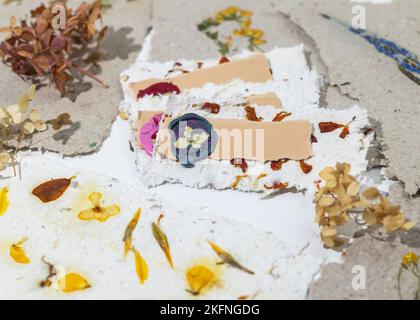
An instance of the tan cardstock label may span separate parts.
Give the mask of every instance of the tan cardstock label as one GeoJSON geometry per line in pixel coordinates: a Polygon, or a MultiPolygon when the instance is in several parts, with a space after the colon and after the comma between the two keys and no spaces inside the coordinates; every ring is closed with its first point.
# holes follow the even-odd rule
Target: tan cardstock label
{"type": "Polygon", "coordinates": [[[180,75],[172,78],[160,79],[149,79],[135,83],[131,83],[129,87],[135,97],[141,89],[143,90],[153,84],[159,82],[170,82],[182,89],[200,88],[201,87],[208,83],[221,84],[229,82],[238,79],[242,80],[246,82],[263,83],[273,79],[270,69],[269,61],[264,54],[260,53],[243,59],[235,60],[212,67],[203,69],[199,69],[193,72],[180,75]]]}
{"type": "MultiPolygon", "coordinates": [[[[224,119],[208,119],[212,124],[214,129],[218,135],[218,140],[215,151],[210,156],[211,159],[220,160],[227,160],[238,159],[253,160],[263,163],[270,161],[277,161],[281,159],[300,160],[305,160],[309,158],[313,155],[311,142],[312,126],[310,122],[306,120],[301,120],[281,122],[255,122],[246,120],[224,119]]],[[[170,136],[168,128],[171,118],[166,116],[162,124],[158,142],[158,152],[170,159],[176,159],[171,151],[170,144],[170,136]]]]}
{"type": "Polygon", "coordinates": [[[270,92],[270,93],[254,95],[247,97],[246,96],[247,104],[251,105],[266,106],[272,106],[276,108],[281,108],[281,102],[277,95],[274,93],[270,92]]]}

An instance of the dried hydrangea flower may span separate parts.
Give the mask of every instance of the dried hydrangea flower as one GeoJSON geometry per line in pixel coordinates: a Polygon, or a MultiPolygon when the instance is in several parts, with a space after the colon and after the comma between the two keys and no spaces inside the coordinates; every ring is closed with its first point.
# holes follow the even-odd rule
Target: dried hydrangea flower
{"type": "Polygon", "coordinates": [[[399,206],[394,205],[375,188],[369,188],[362,192],[360,184],[354,177],[350,175],[351,167],[349,164],[345,164],[337,163],[336,167],[328,167],[320,172],[320,177],[324,182],[324,186],[319,188],[316,194],[315,200],[316,204],[316,222],[320,225],[321,231],[321,238],[325,246],[329,248],[334,248],[343,245],[344,241],[338,234],[337,228],[347,223],[351,213],[362,214],[364,222],[371,227],[383,225],[388,233],[398,230],[408,230],[414,226],[414,222],[406,220],[399,206]]]}

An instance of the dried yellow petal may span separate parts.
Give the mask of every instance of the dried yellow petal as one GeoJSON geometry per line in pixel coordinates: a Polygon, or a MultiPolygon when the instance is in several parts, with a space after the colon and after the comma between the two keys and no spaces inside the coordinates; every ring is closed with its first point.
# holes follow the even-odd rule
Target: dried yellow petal
{"type": "Polygon", "coordinates": [[[374,212],[369,210],[370,211],[366,211],[363,217],[364,220],[366,224],[370,225],[374,225],[378,224],[378,221],[376,216],[374,212]]]}
{"type": "Polygon", "coordinates": [[[327,237],[332,237],[337,235],[337,229],[330,227],[326,227],[328,228],[323,228],[322,231],[322,236],[327,237]]]}
{"type": "Polygon", "coordinates": [[[214,243],[208,240],[207,240],[213,250],[219,257],[223,262],[224,263],[231,265],[233,267],[243,271],[252,275],[256,274],[251,270],[243,266],[229,253],[214,243]]]}
{"type": "Polygon", "coordinates": [[[25,112],[31,100],[31,98],[29,94],[27,93],[20,96],[18,103],[19,111],[23,113],[25,112]]]}
{"type": "Polygon", "coordinates": [[[35,122],[41,119],[40,116],[39,112],[35,109],[30,112],[28,117],[30,121],[35,122]]]}
{"type": "Polygon", "coordinates": [[[321,179],[325,180],[326,181],[334,178],[335,180],[334,172],[335,174],[336,169],[332,167],[327,167],[321,171],[319,175],[321,179]]]}
{"type": "Polygon", "coordinates": [[[125,121],[129,119],[129,117],[127,113],[123,111],[122,110],[119,114],[119,117],[123,120],[125,121]]]}
{"type": "Polygon", "coordinates": [[[17,114],[13,114],[12,117],[12,122],[15,124],[21,124],[23,120],[23,115],[20,113],[15,113],[17,114]]]}
{"type": "Polygon", "coordinates": [[[45,131],[47,128],[47,126],[45,122],[41,120],[37,120],[39,121],[35,121],[34,124],[35,129],[39,132],[45,131]]]}
{"type": "Polygon", "coordinates": [[[207,268],[201,265],[200,265],[192,267],[188,270],[186,274],[186,278],[190,288],[190,292],[194,295],[199,295],[204,288],[210,285],[214,280],[214,273],[212,272],[207,268]]]}
{"type": "Polygon", "coordinates": [[[383,223],[387,232],[392,232],[397,230],[401,228],[403,225],[405,221],[403,215],[402,214],[395,216],[391,216],[389,215],[384,218],[383,223]]]}
{"type": "Polygon", "coordinates": [[[371,200],[376,200],[379,196],[380,194],[377,188],[367,188],[363,193],[363,195],[366,199],[371,200]]]}
{"type": "Polygon", "coordinates": [[[10,248],[10,255],[12,259],[16,262],[20,264],[28,264],[30,263],[30,259],[27,256],[23,247],[23,244],[29,239],[25,238],[19,242],[15,244],[13,244],[10,248]]]}
{"type": "Polygon", "coordinates": [[[408,231],[415,227],[416,225],[417,224],[413,221],[406,221],[401,228],[402,229],[408,231]]]}
{"type": "Polygon", "coordinates": [[[94,219],[100,222],[105,222],[110,218],[119,214],[120,212],[120,207],[116,205],[112,205],[102,208],[101,207],[101,212],[95,212],[95,214],[94,219]]]}
{"type": "Polygon", "coordinates": [[[101,202],[102,194],[98,192],[94,192],[90,194],[88,198],[90,202],[91,202],[94,207],[99,207],[101,206],[101,202]]]}
{"type": "Polygon", "coordinates": [[[130,249],[132,250],[134,254],[135,262],[136,272],[141,284],[144,284],[145,282],[148,278],[149,270],[146,262],[142,256],[140,254],[135,248],[130,249]]]}
{"type": "Polygon", "coordinates": [[[8,194],[9,190],[7,187],[4,187],[0,189],[0,216],[2,216],[7,210],[9,206],[8,194]]]}
{"type": "Polygon", "coordinates": [[[360,186],[358,182],[357,181],[353,181],[349,186],[347,189],[347,195],[351,197],[357,196],[360,190],[360,186]]]}
{"type": "Polygon", "coordinates": [[[332,206],[335,202],[336,200],[332,197],[328,196],[324,196],[319,200],[318,204],[322,207],[327,207],[332,206]]]}
{"type": "Polygon", "coordinates": [[[35,127],[33,123],[29,121],[28,121],[24,123],[23,127],[24,133],[28,135],[32,134],[35,130],[35,127]]]}
{"type": "Polygon", "coordinates": [[[72,292],[84,290],[90,288],[91,286],[87,280],[85,278],[78,274],[74,273],[68,273],[63,277],[59,280],[60,288],[61,288],[63,292],[68,293],[72,293],[72,292]]]}
{"type": "Polygon", "coordinates": [[[154,237],[163,251],[167,260],[172,268],[174,268],[170,250],[168,239],[166,235],[162,230],[158,224],[154,223],[152,225],[152,229],[154,237]]]}
{"type": "Polygon", "coordinates": [[[326,188],[330,190],[331,190],[337,187],[337,180],[335,178],[327,180],[326,184],[326,188]]]}
{"type": "Polygon", "coordinates": [[[132,234],[136,227],[140,218],[141,213],[141,209],[139,208],[130,222],[127,227],[124,235],[123,240],[125,248],[124,252],[125,256],[126,256],[128,252],[131,248],[132,244],[132,234]]]}

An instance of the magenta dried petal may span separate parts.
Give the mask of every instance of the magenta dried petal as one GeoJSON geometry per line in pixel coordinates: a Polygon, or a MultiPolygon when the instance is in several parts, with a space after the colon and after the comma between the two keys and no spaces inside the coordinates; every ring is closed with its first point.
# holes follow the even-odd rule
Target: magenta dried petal
{"type": "Polygon", "coordinates": [[[144,124],[140,131],[140,141],[143,146],[143,148],[148,155],[151,156],[153,155],[154,145],[154,140],[156,137],[156,135],[159,130],[159,126],[161,119],[162,121],[163,114],[158,114],[151,118],[148,122],[144,124]]]}
{"type": "Polygon", "coordinates": [[[151,85],[147,88],[143,90],[139,90],[137,98],[139,99],[144,97],[145,96],[149,95],[156,96],[165,94],[169,93],[173,93],[180,94],[180,89],[175,85],[171,83],[167,82],[162,82],[151,85]]]}

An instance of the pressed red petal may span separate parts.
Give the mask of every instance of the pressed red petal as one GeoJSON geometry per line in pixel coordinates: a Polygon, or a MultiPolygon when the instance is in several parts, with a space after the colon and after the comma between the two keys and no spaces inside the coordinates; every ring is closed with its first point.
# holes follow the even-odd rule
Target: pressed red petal
{"type": "Polygon", "coordinates": [[[220,58],[219,63],[219,64],[228,63],[231,61],[226,57],[224,56],[220,58]]]}
{"type": "Polygon", "coordinates": [[[308,174],[313,170],[313,166],[308,164],[303,160],[300,161],[300,166],[304,174],[308,174]]]}
{"type": "Polygon", "coordinates": [[[165,94],[169,93],[173,93],[180,94],[180,89],[175,85],[171,83],[167,82],[162,82],[151,85],[147,88],[143,90],[139,90],[137,99],[143,98],[145,96],[149,95],[156,96],[165,94]]]}
{"type": "Polygon", "coordinates": [[[340,134],[340,137],[341,139],[345,139],[350,133],[350,131],[349,127],[346,126],[346,128],[345,126],[340,134]]]}
{"type": "Polygon", "coordinates": [[[287,163],[290,160],[288,159],[281,159],[277,161],[272,161],[270,165],[272,170],[274,171],[278,171],[282,169],[283,164],[287,163]]]}
{"type": "Polygon", "coordinates": [[[213,114],[218,114],[220,112],[220,108],[221,108],[219,104],[206,102],[203,106],[202,108],[203,110],[207,110],[213,114]]]}
{"type": "Polygon", "coordinates": [[[244,174],[246,173],[248,169],[248,165],[245,159],[232,159],[231,162],[231,164],[237,168],[240,168],[244,174]]]}
{"type": "Polygon", "coordinates": [[[337,129],[345,127],[343,126],[345,125],[335,123],[333,122],[322,122],[318,124],[320,125],[319,126],[321,133],[326,133],[334,131],[337,129]]]}

